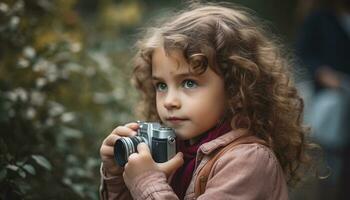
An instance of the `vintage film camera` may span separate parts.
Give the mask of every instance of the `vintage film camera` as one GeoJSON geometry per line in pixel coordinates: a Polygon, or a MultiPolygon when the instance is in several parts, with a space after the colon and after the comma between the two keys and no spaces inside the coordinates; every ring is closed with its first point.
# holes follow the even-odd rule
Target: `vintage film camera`
{"type": "Polygon", "coordinates": [[[114,149],[114,155],[118,165],[124,167],[128,160],[128,158],[132,153],[137,152],[137,145],[142,142],[145,142],[149,147],[154,161],[160,163],[165,162],[172,158],[176,153],[176,138],[174,130],[171,128],[162,126],[156,122],[142,122],[138,121],[139,125],[140,125],[136,136],[132,137],[123,137],[119,139],[115,142],[114,149]]]}

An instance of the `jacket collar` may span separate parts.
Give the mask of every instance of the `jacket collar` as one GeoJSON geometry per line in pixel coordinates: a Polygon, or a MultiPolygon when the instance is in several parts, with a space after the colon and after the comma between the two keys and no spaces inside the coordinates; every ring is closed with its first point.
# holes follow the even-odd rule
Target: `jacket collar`
{"type": "Polygon", "coordinates": [[[249,131],[246,129],[235,129],[237,130],[232,130],[217,138],[209,142],[203,144],[199,147],[198,151],[200,151],[204,154],[208,155],[209,154],[218,148],[223,147],[227,145],[233,141],[244,135],[249,134],[249,131]]]}

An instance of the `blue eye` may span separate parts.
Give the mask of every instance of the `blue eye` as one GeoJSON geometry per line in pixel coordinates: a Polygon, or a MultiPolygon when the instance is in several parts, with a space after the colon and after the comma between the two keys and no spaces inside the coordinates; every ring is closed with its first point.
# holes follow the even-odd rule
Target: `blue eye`
{"type": "Polygon", "coordinates": [[[157,91],[162,92],[166,91],[167,89],[167,85],[165,83],[159,82],[160,83],[156,83],[155,87],[157,91]]]}
{"type": "Polygon", "coordinates": [[[185,80],[183,83],[183,87],[189,89],[196,88],[198,85],[195,81],[191,80],[185,80]]]}

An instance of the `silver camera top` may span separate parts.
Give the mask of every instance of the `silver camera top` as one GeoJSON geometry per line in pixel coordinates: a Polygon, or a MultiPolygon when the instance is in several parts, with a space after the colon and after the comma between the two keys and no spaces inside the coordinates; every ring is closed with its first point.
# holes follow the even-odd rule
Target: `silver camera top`
{"type": "MultiPolygon", "coordinates": [[[[175,141],[175,132],[172,128],[163,126],[160,123],[156,122],[147,122],[137,121],[138,125],[139,123],[138,135],[147,139],[147,141],[152,141],[152,136],[153,138],[162,139],[167,139],[169,143],[171,143],[175,141]]],[[[147,144],[151,147],[152,144],[147,144]]]]}
{"type": "MultiPolygon", "coordinates": [[[[138,135],[147,139],[147,141],[151,141],[151,139],[153,136],[153,131],[159,129],[161,127],[160,123],[154,122],[145,122],[137,121],[138,125],[139,123],[139,128],[137,132],[138,135]]],[[[147,144],[150,145],[152,144],[147,144]]]]}

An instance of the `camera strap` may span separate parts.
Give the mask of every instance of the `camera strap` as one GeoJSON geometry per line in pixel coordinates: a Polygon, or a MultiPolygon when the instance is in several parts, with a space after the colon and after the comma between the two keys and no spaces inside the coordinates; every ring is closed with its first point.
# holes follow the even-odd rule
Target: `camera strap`
{"type": "Polygon", "coordinates": [[[251,135],[247,135],[238,138],[226,146],[223,147],[217,150],[212,154],[214,154],[212,158],[201,168],[196,177],[195,184],[195,195],[197,199],[201,194],[205,192],[209,174],[212,169],[212,168],[215,163],[223,154],[241,144],[251,144],[255,143],[260,144],[265,146],[269,146],[264,140],[260,139],[255,136],[251,135]]]}

